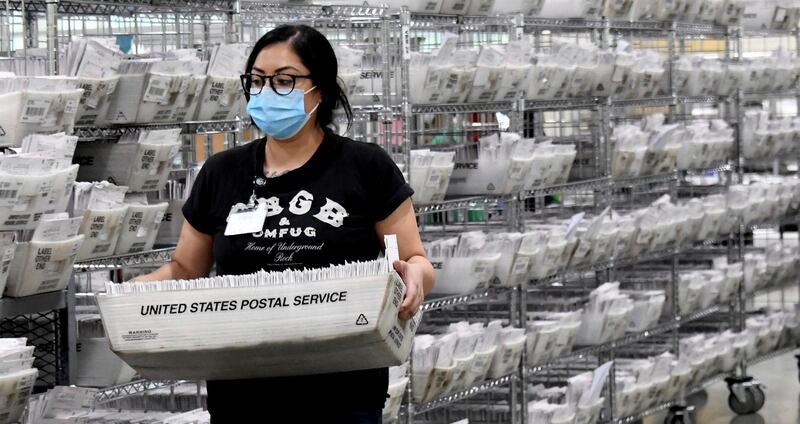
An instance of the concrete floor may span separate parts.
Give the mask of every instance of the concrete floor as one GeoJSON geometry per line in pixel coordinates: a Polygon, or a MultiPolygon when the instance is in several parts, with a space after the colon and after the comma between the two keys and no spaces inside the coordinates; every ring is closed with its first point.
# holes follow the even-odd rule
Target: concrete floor
{"type": "MultiPolygon", "coordinates": [[[[798,377],[798,363],[794,355],[800,353],[799,349],[794,352],[786,354],[751,367],[747,372],[766,385],[766,402],[762,410],[755,414],[742,416],[738,416],[729,409],[727,402],[729,392],[725,383],[721,382],[713,385],[706,392],[694,396],[687,401],[695,406],[694,424],[800,424],[800,381],[798,377]]],[[[798,287],[791,287],[782,292],[778,291],[755,298],[749,307],[756,309],[768,306],[779,307],[798,303],[798,287]]],[[[644,424],[661,424],[664,420],[664,413],[644,419],[644,424]]]]}
{"type": "MultiPolygon", "coordinates": [[[[692,397],[688,401],[695,406],[694,424],[800,424],[800,382],[798,378],[798,368],[794,353],[790,353],[757,365],[751,368],[750,373],[759,379],[766,387],[766,402],[762,410],[755,414],[738,416],[727,407],[728,389],[724,382],[718,383],[712,386],[705,392],[692,397]]],[[[644,424],[658,424],[663,423],[664,415],[660,414],[644,420],[644,424]]]]}

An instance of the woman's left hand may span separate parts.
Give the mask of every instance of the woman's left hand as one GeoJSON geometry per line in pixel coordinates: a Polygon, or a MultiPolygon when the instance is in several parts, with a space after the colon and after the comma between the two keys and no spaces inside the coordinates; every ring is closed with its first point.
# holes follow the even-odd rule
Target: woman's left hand
{"type": "Polygon", "coordinates": [[[419,264],[398,260],[393,263],[394,268],[398,273],[406,285],[406,291],[404,299],[400,307],[398,315],[401,320],[407,320],[413,317],[418,311],[424,300],[424,293],[423,289],[424,273],[422,268],[419,264]]]}

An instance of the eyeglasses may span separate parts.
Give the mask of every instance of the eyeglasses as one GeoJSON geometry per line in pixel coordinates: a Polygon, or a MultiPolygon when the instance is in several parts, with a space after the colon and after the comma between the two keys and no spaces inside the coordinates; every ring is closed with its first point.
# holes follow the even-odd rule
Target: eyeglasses
{"type": "Polygon", "coordinates": [[[285,74],[263,75],[247,73],[240,76],[242,86],[245,92],[250,95],[259,95],[267,84],[266,84],[269,79],[269,85],[276,94],[283,96],[289,95],[294,89],[298,79],[310,79],[311,75],[293,75],[285,74]]]}

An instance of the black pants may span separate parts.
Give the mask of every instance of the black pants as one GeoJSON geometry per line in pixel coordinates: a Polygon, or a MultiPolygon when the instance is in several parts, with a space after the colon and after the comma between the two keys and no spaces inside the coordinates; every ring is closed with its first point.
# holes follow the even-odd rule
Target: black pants
{"type": "Polygon", "coordinates": [[[377,408],[337,411],[315,405],[311,401],[303,408],[288,408],[278,411],[271,410],[267,408],[259,416],[245,416],[234,411],[216,412],[211,412],[211,424],[247,424],[251,423],[266,424],[334,424],[382,424],[382,410],[377,408]]]}

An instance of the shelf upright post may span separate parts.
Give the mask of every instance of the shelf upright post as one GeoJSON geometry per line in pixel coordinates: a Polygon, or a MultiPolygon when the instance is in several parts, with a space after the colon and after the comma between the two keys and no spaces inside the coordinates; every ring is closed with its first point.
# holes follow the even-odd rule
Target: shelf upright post
{"type": "Polygon", "coordinates": [[[167,43],[167,36],[166,38],[167,31],[166,22],[167,18],[165,13],[158,14],[161,27],[161,35],[162,33],[161,42],[161,53],[165,58],[168,50],[167,43]]]}
{"type": "MultiPolygon", "coordinates": [[[[518,399],[517,397],[520,392],[519,386],[520,384],[524,386],[525,382],[523,378],[521,381],[512,377],[512,378],[509,384],[509,403],[511,423],[516,424],[520,423],[518,411],[518,399]]],[[[509,324],[512,326],[519,322],[519,314],[518,307],[521,296],[520,286],[515,286],[509,290],[509,324]]]]}
{"type": "MultiPolygon", "coordinates": [[[[382,85],[383,94],[382,97],[383,109],[381,113],[383,126],[384,148],[387,152],[392,153],[393,137],[393,119],[394,117],[392,107],[392,71],[391,61],[392,53],[391,49],[392,45],[390,40],[391,34],[391,27],[392,21],[384,10],[381,19],[381,38],[382,74],[383,72],[382,85]]],[[[406,162],[406,168],[410,171],[410,162],[406,162]]]]}
{"type": "Polygon", "coordinates": [[[27,11],[25,1],[20,2],[20,8],[23,26],[24,47],[25,49],[38,47],[38,38],[37,21],[35,15],[27,11]]]}
{"type": "Polygon", "coordinates": [[[46,28],[47,44],[48,75],[53,76],[58,75],[58,65],[57,60],[58,56],[57,33],[58,0],[46,0],[46,20],[47,24],[46,28]]]}
{"type": "MultiPolygon", "coordinates": [[[[615,410],[616,376],[616,362],[614,362],[609,370],[606,387],[606,413],[603,422],[614,422],[615,413],[614,408],[615,410]]],[[[599,366],[608,361],[615,361],[615,352],[613,348],[606,351],[598,352],[599,366]]]]}
{"type": "Polygon", "coordinates": [[[410,102],[410,77],[411,45],[410,35],[411,19],[411,13],[407,7],[403,7],[400,13],[400,21],[401,37],[400,41],[401,51],[401,104],[403,120],[402,124],[403,132],[403,154],[406,166],[406,171],[411,179],[411,162],[410,158],[411,138],[411,120],[413,119],[412,108],[410,102]]]}
{"type": "MultiPolygon", "coordinates": [[[[527,424],[528,413],[527,404],[528,404],[527,397],[527,348],[524,347],[522,350],[519,368],[519,377],[520,385],[519,394],[521,403],[520,408],[520,418],[519,422],[522,424],[527,424]]],[[[523,282],[518,286],[519,296],[519,301],[518,305],[519,311],[519,325],[525,332],[527,339],[527,282],[523,282]]]]}
{"type": "Polygon", "coordinates": [[[182,47],[181,34],[181,28],[180,15],[177,13],[174,14],[175,36],[176,34],[175,43],[176,49],[181,49],[182,47]]]}
{"type": "MultiPolygon", "coordinates": [[[[400,77],[400,100],[402,119],[402,150],[405,163],[406,172],[410,180],[411,170],[410,152],[411,136],[411,119],[413,119],[410,101],[410,77],[409,72],[411,57],[410,32],[411,20],[411,13],[406,5],[401,10],[399,15],[400,35],[400,49],[399,53],[400,77]]],[[[414,420],[415,410],[413,391],[413,342],[412,345],[412,353],[409,357],[407,375],[409,380],[406,388],[405,417],[405,424],[413,424],[414,420]]]]}
{"type": "Polygon", "coordinates": [[[233,0],[231,3],[232,9],[227,14],[227,21],[225,42],[230,44],[240,42],[239,36],[240,32],[240,16],[241,8],[239,0],[233,0]]]}
{"type": "Polygon", "coordinates": [[[2,13],[0,13],[0,29],[0,52],[4,52],[9,56],[12,49],[12,31],[13,13],[11,9],[9,0],[4,0],[4,8],[2,13]]]}
{"type": "MultiPolygon", "coordinates": [[[[512,108],[510,131],[519,134],[524,138],[525,122],[525,98],[524,93],[519,93],[514,103],[512,108]]],[[[506,207],[512,211],[509,217],[509,225],[510,231],[522,231],[524,224],[523,212],[524,206],[524,201],[519,194],[508,200],[506,207]]],[[[525,16],[521,13],[513,14],[509,35],[510,40],[518,41],[522,41],[524,37],[525,23],[525,16]]],[[[524,373],[520,373],[520,377],[523,382],[523,401],[522,410],[524,415],[526,404],[524,397],[524,373]]],[[[521,328],[524,328],[524,318],[520,318],[523,325],[521,328]]],[[[525,366],[521,365],[519,369],[523,370],[525,366]]],[[[523,288],[520,293],[525,290],[523,288]]]]}
{"type": "MultiPolygon", "coordinates": [[[[674,100],[677,94],[675,91],[675,75],[674,68],[676,57],[675,50],[677,34],[676,30],[677,26],[677,22],[672,22],[668,35],[668,56],[667,67],[668,89],[669,94],[674,100]]],[[[670,107],[670,112],[674,112],[674,101],[672,107],[670,107]]],[[[682,53],[683,51],[683,44],[682,46],[682,53]]]]}

